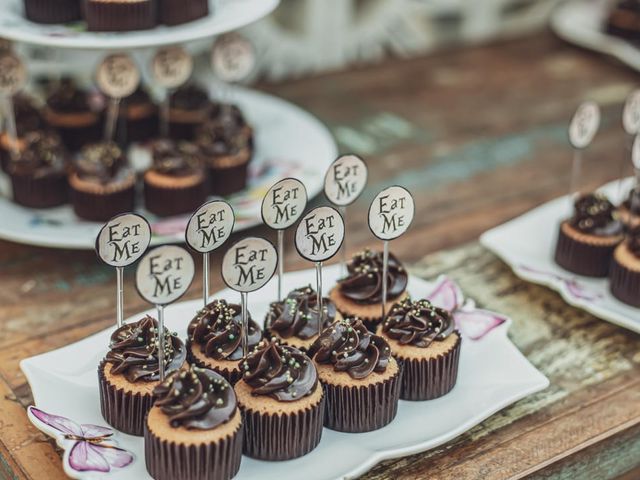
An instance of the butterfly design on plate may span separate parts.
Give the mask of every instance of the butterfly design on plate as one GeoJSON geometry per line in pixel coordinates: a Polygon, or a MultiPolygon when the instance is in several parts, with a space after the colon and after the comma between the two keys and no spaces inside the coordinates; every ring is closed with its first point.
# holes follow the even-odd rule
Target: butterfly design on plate
{"type": "Polygon", "coordinates": [[[472,340],[480,340],[492,330],[508,321],[508,318],[503,315],[490,311],[476,308],[472,299],[465,299],[460,287],[452,280],[445,276],[439,276],[432,291],[426,294],[426,299],[430,301],[437,306],[452,312],[457,327],[461,332],[465,336],[472,340]]]}
{"type": "Polygon", "coordinates": [[[119,447],[112,438],[114,431],[110,428],[89,424],[80,424],[65,417],[50,414],[33,406],[29,406],[27,412],[29,420],[40,430],[55,439],[57,443],[64,451],[62,460],[65,473],[72,478],[78,479],[87,478],[87,474],[106,474],[114,470],[126,467],[134,461],[133,453],[119,447]]]}

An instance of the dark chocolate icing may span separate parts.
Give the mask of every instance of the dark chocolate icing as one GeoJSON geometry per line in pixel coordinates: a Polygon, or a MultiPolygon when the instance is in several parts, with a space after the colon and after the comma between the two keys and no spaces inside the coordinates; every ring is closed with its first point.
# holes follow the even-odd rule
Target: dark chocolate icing
{"type": "Polygon", "coordinates": [[[155,404],[169,417],[169,421],[172,427],[184,427],[188,429],[209,430],[229,421],[235,414],[237,407],[236,397],[233,389],[227,381],[220,375],[210,370],[191,366],[188,371],[177,371],[172,374],[162,383],[156,386],[153,393],[156,398],[155,404]]]}
{"type": "MultiPolygon", "coordinates": [[[[107,354],[106,361],[112,364],[110,372],[114,374],[122,374],[129,382],[144,381],[154,381],[159,380],[158,342],[158,322],[150,316],[147,316],[140,321],[126,324],[119,328],[111,335],[110,350],[107,354]]],[[[169,373],[182,367],[186,359],[186,350],[183,343],[176,335],[166,332],[165,339],[165,373],[169,373]]]]}
{"type": "MultiPolygon", "coordinates": [[[[383,257],[382,252],[374,252],[368,249],[355,255],[347,265],[348,276],[338,281],[338,287],[341,294],[355,302],[367,304],[381,303],[382,297],[382,283],[383,257]]],[[[389,254],[387,281],[388,288],[387,295],[387,300],[394,300],[404,293],[408,282],[408,276],[406,270],[393,254],[389,254]]]]}
{"type": "Polygon", "coordinates": [[[408,298],[393,306],[387,318],[382,325],[382,330],[388,337],[398,341],[401,345],[410,345],[423,348],[428,347],[435,340],[444,340],[453,332],[455,326],[453,317],[449,311],[435,306],[427,300],[412,301],[408,298]]]}
{"type": "MultiPolygon", "coordinates": [[[[219,360],[238,360],[242,358],[242,338],[241,307],[236,304],[229,304],[224,300],[215,300],[198,312],[188,327],[188,339],[200,345],[201,350],[207,357],[219,360]]],[[[249,317],[249,329],[248,344],[250,349],[256,346],[262,338],[262,333],[259,326],[249,317]]]]}
{"type": "Polygon", "coordinates": [[[87,93],[83,90],[77,87],[76,83],[70,78],[66,77],[61,79],[57,86],[48,97],[46,101],[48,106],[55,112],[68,113],[75,113],[86,112],[91,110],[87,93]]]}
{"type": "Polygon", "coordinates": [[[631,213],[637,216],[640,216],[640,189],[634,187],[629,194],[628,198],[624,201],[623,206],[627,208],[631,213]]]}
{"type": "Polygon", "coordinates": [[[167,139],[163,139],[154,142],[152,147],[153,155],[153,169],[159,172],[167,175],[182,176],[187,176],[197,174],[202,172],[201,162],[198,152],[198,148],[193,144],[186,142],[177,142],[167,139]]]}
{"type": "Polygon", "coordinates": [[[640,259],[640,226],[633,227],[628,233],[627,244],[630,251],[634,256],[640,259]]]}
{"type": "Polygon", "coordinates": [[[16,123],[16,131],[19,136],[43,128],[44,122],[39,110],[30,96],[20,93],[13,98],[13,104],[16,123]]]}
{"type": "Polygon", "coordinates": [[[584,233],[599,236],[613,236],[622,234],[623,229],[623,225],[616,217],[615,207],[604,195],[597,193],[592,193],[581,196],[577,199],[574,205],[574,215],[569,221],[571,226],[584,233]]]}
{"type": "Polygon", "coordinates": [[[308,354],[319,364],[332,364],[335,371],[346,372],[354,379],[364,379],[374,371],[380,373],[384,372],[388,366],[391,353],[388,343],[381,337],[373,334],[357,319],[346,319],[337,322],[323,331],[319,338],[315,341],[308,354]]]}
{"type": "Polygon", "coordinates": [[[78,176],[84,179],[100,183],[107,183],[122,174],[127,175],[129,171],[126,158],[123,152],[117,144],[113,142],[103,142],[85,146],[76,160],[74,166],[78,176]]]}
{"type": "Polygon", "coordinates": [[[286,402],[295,401],[314,392],[318,381],[315,367],[309,358],[296,348],[262,340],[253,350],[241,364],[244,371],[243,380],[251,387],[253,395],[266,395],[279,401],[286,402]]]}
{"type": "MultiPolygon", "coordinates": [[[[317,293],[310,286],[292,290],[283,301],[271,303],[265,322],[265,328],[277,333],[283,339],[294,337],[305,339],[313,338],[318,332],[318,316],[317,293]]],[[[324,321],[322,328],[329,326],[336,318],[336,305],[328,298],[323,298],[324,321]]]]}
{"type": "Polygon", "coordinates": [[[224,127],[231,128],[242,128],[248,126],[243,113],[237,105],[217,102],[212,104],[210,115],[210,120],[224,127]]]}
{"type": "Polygon", "coordinates": [[[26,133],[23,138],[23,144],[18,158],[9,166],[9,172],[17,174],[30,174],[36,176],[43,176],[52,173],[60,173],[64,172],[67,159],[67,153],[58,135],[52,132],[37,131],[26,133]]]}
{"type": "Polygon", "coordinates": [[[220,123],[218,120],[214,119],[206,122],[199,127],[196,133],[196,141],[205,155],[210,156],[221,156],[235,154],[243,150],[251,147],[251,137],[243,125],[220,123]]]}
{"type": "Polygon", "coordinates": [[[207,92],[202,88],[194,84],[188,84],[178,89],[170,95],[170,107],[183,110],[196,110],[205,108],[206,109],[210,108],[210,101],[207,92]]]}

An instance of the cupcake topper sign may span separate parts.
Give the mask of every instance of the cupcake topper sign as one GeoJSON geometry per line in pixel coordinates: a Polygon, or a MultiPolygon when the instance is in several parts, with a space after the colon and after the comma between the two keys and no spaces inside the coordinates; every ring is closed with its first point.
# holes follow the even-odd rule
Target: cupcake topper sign
{"type": "Polygon", "coordinates": [[[640,184],[640,134],[635,136],[632,148],[632,160],[636,182],[636,189],[640,184]]]}
{"type": "Polygon", "coordinates": [[[624,107],[622,121],[625,132],[629,135],[634,136],[640,132],[640,89],[635,89],[627,98],[624,107]]]}
{"type": "Polygon", "coordinates": [[[211,57],[211,62],[213,71],[216,77],[223,82],[232,83],[238,82],[243,80],[253,71],[256,61],[256,56],[254,48],[252,44],[249,40],[237,33],[228,33],[217,38],[212,48],[211,57]]]}
{"type": "Polygon", "coordinates": [[[248,354],[248,314],[247,310],[248,294],[263,287],[274,275],[278,261],[278,254],[272,243],[262,238],[254,237],[249,237],[234,243],[224,255],[222,266],[222,277],[229,288],[241,293],[242,325],[242,345],[244,357],[248,354]]]}
{"type": "Polygon", "coordinates": [[[116,308],[117,312],[117,328],[121,327],[123,323],[123,307],[124,303],[123,292],[123,275],[124,267],[132,264],[144,254],[150,244],[151,236],[151,227],[144,217],[131,213],[126,213],[114,217],[102,227],[96,239],[95,249],[98,256],[105,264],[116,268],[117,280],[116,308]]]}
{"type": "Polygon", "coordinates": [[[19,57],[9,51],[5,51],[0,54],[0,97],[4,111],[4,116],[6,120],[6,129],[11,141],[11,156],[13,160],[18,157],[16,123],[12,97],[22,89],[26,83],[27,79],[27,72],[24,64],[19,57]]]}
{"type": "Polygon", "coordinates": [[[295,237],[296,248],[302,257],[315,263],[316,267],[317,298],[318,312],[318,335],[321,332],[324,318],[324,312],[322,302],[322,263],[331,258],[338,252],[344,240],[345,231],[344,220],[338,211],[334,207],[322,206],[314,209],[305,215],[298,225],[295,237]]]}
{"type": "Polygon", "coordinates": [[[571,120],[568,133],[570,142],[573,147],[573,155],[571,175],[570,194],[573,198],[578,189],[582,160],[582,150],[589,146],[598,130],[601,116],[599,107],[594,101],[588,101],[583,103],[579,106],[571,120]]]}
{"type": "Polygon", "coordinates": [[[284,230],[293,225],[301,216],[304,212],[308,200],[306,188],[302,182],[293,178],[286,178],[273,185],[268,191],[263,199],[261,208],[262,218],[264,223],[271,228],[277,230],[278,272],[278,300],[282,300],[282,279],[284,272],[284,230]]]}
{"type": "Polygon", "coordinates": [[[161,132],[163,136],[168,136],[168,131],[170,100],[170,91],[179,87],[185,83],[191,76],[193,69],[193,59],[183,48],[175,46],[162,49],[158,51],[152,60],[152,73],[156,83],[165,89],[166,93],[161,106],[161,132]]]}
{"type": "Polygon", "coordinates": [[[224,244],[230,236],[233,230],[235,222],[235,216],[232,207],[226,202],[222,200],[214,200],[204,204],[196,210],[189,220],[185,232],[185,239],[187,244],[195,251],[203,254],[203,297],[204,305],[207,306],[210,291],[209,286],[210,262],[210,253],[224,244]]]}

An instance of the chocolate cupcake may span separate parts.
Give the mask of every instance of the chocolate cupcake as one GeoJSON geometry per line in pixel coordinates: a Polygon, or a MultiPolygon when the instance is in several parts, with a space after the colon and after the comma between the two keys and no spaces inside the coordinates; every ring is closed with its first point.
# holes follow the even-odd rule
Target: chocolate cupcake
{"type": "MultiPolygon", "coordinates": [[[[155,319],[147,316],[140,321],[123,325],[112,334],[108,353],[98,368],[101,408],[104,419],[113,427],[125,433],[139,436],[143,435],[145,418],[153,403],[153,390],[160,380],[158,354],[158,325],[155,319]]],[[[186,351],[182,342],[174,335],[165,335],[164,355],[166,374],[182,368],[186,360],[186,351]]]]}
{"type": "Polygon", "coordinates": [[[24,0],[24,7],[25,17],[32,22],[43,24],[54,24],[74,22],[82,19],[81,8],[81,0],[24,0]]]}
{"type": "Polygon", "coordinates": [[[145,172],[143,179],[145,204],[147,210],[159,216],[169,216],[192,212],[207,199],[207,178],[198,156],[198,149],[192,144],[185,142],[174,143],[170,140],[159,140],[152,145],[153,164],[151,168],[145,172]]]}
{"type": "Polygon", "coordinates": [[[84,0],[84,13],[88,31],[125,31],[146,30],[154,28],[157,24],[157,4],[156,0],[84,0]]]}
{"type": "Polygon", "coordinates": [[[159,20],[161,24],[172,26],[190,22],[205,17],[209,14],[209,0],[159,0],[159,20]]]}
{"type": "MultiPolygon", "coordinates": [[[[267,335],[283,344],[290,345],[304,352],[308,351],[318,334],[318,313],[317,292],[310,286],[292,290],[283,301],[271,303],[269,310],[265,319],[265,329],[267,335]]],[[[342,317],[331,300],[323,297],[323,324],[320,329],[323,330],[342,317]]]]}
{"type": "Polygon", "coordinates": [[[324,331],[312,346],[309,354],[316,364],[319,378],[324,388],[326,399],[325,426],[330,429],[343,432],[358,433],[379,429],[390,423],[396,416],[402,380],[401,368],[392,356],[389,344],[381,337],[370,333],[360,320],[355,319],[340,320],[324,331]]]}
{"type": "MultiPolygon", "coordinates": [[[[362,252],[355,255],[347,265],[348,274],[346,278],[340,279],[337,284],[330,292],[330,296],[343,316],[355,316],[362,320],[371,331],[375,332],[382,316],[382,286],[383,254],[366,249],[362,252]]],[[[406,270],[393,254],[389,254],[387,281],[387,300],[384,311],[388,312],[395,303],[405,297],[408,278],[406,270]]]]}
{"type": "Polygon", "coordinates": [[[623,225],[617,218],[614,206],[602,194],[594,193],[581,196],[576,201],[574,207],[574,214],[570,219],[561,223],[555,253],[555,260],[558,265],[571,272],[589,277],[605,277],[608,273],[614,248],[623,240],[623,225]]]}
{"type": "Polygon", "coordinates": [[[0,133],[0,162],[2,170],[6,172],[14,150],[20,150],[24,144],[23,138],[27,133],[43,130],[46,126],[39,109],[31,97],[23,93],[20,93],[13,97],[13,103],[14,115],[16,123],[16,131],[17,137],[14,143],[6,129],[0,133]]]}
{"type": "Polygon", "coordinates": [[[145,422],[144,437],[146,470],[156,480],[231,480],[239,470],[242,453],[242,422],[233,388],[226,380],[213,371],[192,366],[189,371],[174,372],[162,383],[156,386],[153,392],[156,401],[145,422]]]}
{"type": "Polygon", "coordinates": [[[169,120],[169,136],[175,140],[183,140],[194,141],[198,127],[208,119],[211,107],[211,105],[208,94],[204,89],[194,84],[188,84],[173,92],[170,97],[169,120]]]}
{"type": "Polygon", "coordinates": [[[612,293],[616,298],[625,303],[635,307],[640,307],[640,224],[629,230],[626,240],[616,247],[613,256],[610,274],[610,288],[612,293]]]}
{"type": "Polygon", "coordinates": [[[144,142],[156,137],[158,135],[159,127],[158,107],[153,101],[148,93],[143,88],[138,88],[133,94],[122,101],[119,110],[116,135],[119,144],[124,146],[136,142],[144,142]]]}
{"type": "Polygon", "coordinates": [[[319,443],[322,435],[324,408],[324,397],[313,362],[299,350],[289,346],[280,345],[275,342],[262,341],[246,358],[243,362],[244,375],[235,388],[240,408],[242,412],[245,431],[244,442],[244,454],[250,457],[265,460],[288,460],[302,456],[313,450],[319,443]]]}
{"type": "Polygon", "coordinates": [[[617,211],[620,219],[627,227],[632,228],[640,225],[640,190],[636,187],[630,191],[629,195],[625,201],[619,206],[617,211]]]}
{"type": "Polygon", "coordinates": [[[426,300],[412,301],[408,298],[393,306],[388,316],[378,329],[378,334],[389,343],[394,356],[403,367],[402,384],[400,398],[406,400],[431,400],[447,394],[455,385],[457,378],[461,341],[461,336],[455,329],[455,324],[452,314],[446,310],[436,307],[426,300]]]}
{"type": "Polygon", "coordinates": [[[640,40],[640,2],[637,0],[617,0],[613,5],[605,25],[605,29],[607,33],[632,41],[636,41],[640,40]]]}
{"type": "MultiPolygon", "coordinates": [[[[243,357],[242,342],[243,331],[241,317],[241,306],[234,304],[229,304],[224,300],[215,300],[197,313],[188,326],[188,334],[187,349],[190,362],[200,367],[212,369],[220,374],[234,385],[242,375],[240,361],[243,357]]],[[[249,316],[248,348],[252,349],[262,340],[262,333],[258,325],[249,316]]]]}
{"type": "Polygon", "coordinates": [[[84,219],[94,221],[105,221],[118,214],[133,210],[135,191],[135,172],[130,168],[122,150],[114,143],[106,142],[85,146],[74,164],[73,170],[69,177],[70,193],[72,205],[77,216],[84,219]]]}
{"type": "Polygon", "coordinates": [[[13,192],[13,198],[16,203],[31,208],[47,208],[62,205],[68,201],[67,167],[67,153],[58,136],[51,132],[31,132],[26,134],[21,143],[20,152],[17,158],[8,165],[7,172],[11,180],[13,192]]]}

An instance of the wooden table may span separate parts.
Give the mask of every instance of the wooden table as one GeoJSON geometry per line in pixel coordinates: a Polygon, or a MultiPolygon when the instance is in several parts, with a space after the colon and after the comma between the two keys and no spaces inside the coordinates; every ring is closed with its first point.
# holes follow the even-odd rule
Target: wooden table
{"type": "MultiPolygon", "coordinates": [[[[474,243],[463,245],[484,231],[568,190],[570,154],[566,140],[566,124],[578,102],[591,97],[603,106],[603,128],[586,157],[584,187],[594,187],[617,176],[619,161],[625,153],[625,140],[620,126],[621,102],[637,81],[636,74],[599,56],[566,45],[545,32],[513,42],[441,54],[424,59],[403,61],[260,88],[298,103],[327,123],[340,142],[340,149],[364,155],[371,168],[369,187],[348,213],[349,250],[378,245],[367,230],[365,213],[369,201],[383,186],[394,183],[405,185],[415,193],[418,216],[408,235],[393,243],[392,250],[417,273],[428,277],[447,271],[479,304],[510,315],[514,322],[509,335],[529,359],[551,379],[551,387],[498,413],[458,439],[429,452],[382,463],[363,477],[368,479],[417,478],[475,479],[524,478],[640,478],[640,337],[567,306],[555,293],[517,280],[503,263],[474,243]],[[423,259],[426,253],[457,247],[423,259]]],[[[27,422],[24,409],[33,399],[19,367],[20,359],[63,346],[114,324],[114,273],[97,263],[94,253],[40,249],[0,241],[0,478],[63,479],[58,454],[50,442],[27,422]]],[[[126,314],[147,308],[134,291],[131,270],[126,275],[126,314]]],[[[288,248],[287,265],[290,269],[307,266],[288,248]]],[[[194,299],[201,292],[197,284],[189,293],[194,299]]],[[[271,236],[264,228],[257,228],[252,233],[271,236]]],[[[221,281],[214,275],[213,288],[221,288],[221,281]]]]}

